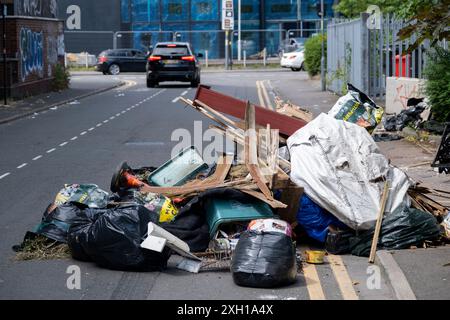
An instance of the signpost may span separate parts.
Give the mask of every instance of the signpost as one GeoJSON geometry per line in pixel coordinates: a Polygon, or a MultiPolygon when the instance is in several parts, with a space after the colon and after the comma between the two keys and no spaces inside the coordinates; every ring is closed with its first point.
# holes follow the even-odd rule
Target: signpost
{"type": "Polygon", "coordinates": [[[230,67],[230,33],[234,28],[234,15],[233,0],[222,0],[222,30],[225,30],[225,68],[228,70],[230,67]]]}
{"type": "Polygon", "coordinates": [[[3,49],[3,94],[4,104],[6,107],[7,103],[7,65],[6,54],[7,56],[6,47],[6,22],[7,10],[7,6],[5,3],[1,9],[2,11],[3,29],[3,33],[2,37],[3,49]]]}

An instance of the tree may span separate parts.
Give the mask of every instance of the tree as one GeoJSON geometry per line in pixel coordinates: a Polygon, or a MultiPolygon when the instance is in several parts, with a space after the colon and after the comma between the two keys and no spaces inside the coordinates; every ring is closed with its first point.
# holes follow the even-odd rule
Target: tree
{"type": "Polygon", "coordinates": [[[397,13],[400,7],[404,6],[407,1],[401,0],[340,0],[338,4],[334,6],[334,10],[342,15],[347,18],[352,18],[359,17],[361,12],[366,12],[369,5],[377,5],[380,9],[382,13],[397,13]]]}
{"type": "Polygon", "coordinates": [[[410,17],[407,22],[407,26],[400,30],[398,34],[401,40],[409,39],[413,35],[417,35],[417,40],[408,48],[408,52],[410,52],[417,48],[423,41],[427,39],[431,41],[431,46],[435,46],[437,42],[443,40],[443,39],[450,40],[450,0],[413,0],[411,3],[403,7],[404,12],[400,10],[400,13],[410,17]]]}

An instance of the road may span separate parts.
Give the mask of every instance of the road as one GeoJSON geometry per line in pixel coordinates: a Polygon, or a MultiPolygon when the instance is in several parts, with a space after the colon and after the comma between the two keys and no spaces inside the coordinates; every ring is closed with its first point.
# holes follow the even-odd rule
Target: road
{"type": "MultiPolygon", "coordinates": [[[[183,96],[192,99],[196,91],[183,84],[169,83],[153,89],[146,89],[143,75],[128,74],[118,77],[127,82],[126,86],[82,99],[79,103],[66,105],[0,126],[0,299],[234,299],[354,299],[392,299],[391,290],[382,278],[381,285],[376,291],[367,288],[367,260],[350,256],[329,256],[327,264],[315,267],[309,265],[299,274],[297,283],[291,286],[274,290],[243,288],[234,285],[230,272],[220,272],[192,274],[176,269],[172,258],[166,271],[150,273],[135,273],[104,270],[92,264],[71,260],[39,261],[15,261],[12,246],[21,242],[26,231],[32,229],[39,222],[44,210],[65,183],[95,183],[107,191],[113,171],[121,161],[126,160],[132,167],[149,166],[158,166],[170,158],[171,150],[179,141],[171,141],[172,133],[179,128],[187,129],[194,137],[194,121],[201,121],[204,130],[211,122],[195,111],[182,105],[176,98],[183,96]],[[69,290],[65,284],[69,275],[65,272],[70,265],[78,265],[82,270],[81,290],[69,290]]],[[[256,72],[206,73],[202,75],[202,82],[221,92],[257,103],[267,95],[257,82],[273,79],[288,81],[299,73],[287,72],[256,72]]],[[[108,77],[91,75],[90,81],[104,81],[108,77]]]]}

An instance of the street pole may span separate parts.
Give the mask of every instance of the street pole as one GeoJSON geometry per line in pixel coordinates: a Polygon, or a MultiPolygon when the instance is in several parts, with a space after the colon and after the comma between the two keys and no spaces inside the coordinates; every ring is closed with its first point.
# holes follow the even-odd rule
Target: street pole
{"type": "Polygon", "coordinates": [[[229,32],[227,29],[225,32],[225,70],[228,70],[229,68],[229,48],[228,50],[229,43],[229,39],[228,41],[229,36],[229,32]]]}
{"type": "Polygon", "coordinates": [[[324,0],[321,0],[321,32],[322,36],[321,47],[322,54],[321,52],[321,83],[322,91],[326,91],[326,87],[325,70],[325,52],[324,33],[324,0]]]}
{"type": "Polygon", "coordinates": [[[6,54],[7,56],[6,47],[6,24],[7,6],[8,5],[4,4],[2,9],[3,31],[3,82],[3,92],[4,104],[6,107],[7,103],[7,59],[6,54]]]}
{"type": "Polygon", "coordinates": [[[241,44],[241,0],[238,0],[238,61],[241,61],[241,49],[242,51],[241,44]]]}

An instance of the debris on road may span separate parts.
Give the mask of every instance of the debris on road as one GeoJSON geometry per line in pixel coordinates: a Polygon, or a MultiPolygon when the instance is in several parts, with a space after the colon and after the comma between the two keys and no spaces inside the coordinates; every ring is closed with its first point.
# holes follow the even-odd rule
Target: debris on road
{"type": "MultiPolygon", "coordinates": [[[[124,161],[113,174],[110,186],[111,194],[92,184],[66,184],[44,213],[40,224],[28,237],[40,236],[62,245],[67,243],[74,259],[93,262],[102,267],[116,270],[161,271],[167,269],[169,257],[175,253],[181,256],[176,268],[193,273],[222,270],[231,271],[235,283],[241,286],[272,288],[291,284],[296,281],[297,267],[296,245],[304,234],[324,247],[328,253],[369,256],[370,249],[401,249],[436,244],[440,237],[449,235],[448,208],[438,202],[435,198],[450,198],[450,192],[422,187],[384,157],[369,132],[379,124],[383,111],[363,93],[349,84],[349,93],[341,98],[329,114],[321,114],[315,120],[296,106],[285,104],[275,112],[223,94],[203,85],[199,87],[194,101],[181,97],[182,102],[216,123],[209,128],[238,145],[233,154],[218,153],[213,164],[207,163],[193,146],[185,149],[159,167],[132,168],[124,161]],[[387,193],[383,188],[387,180],[391,183],[387,193]]],[[[310,253],[309,262],[320,263],[325,251],[320,251],[319,256],[310,253]]],[[[25,245],[15,248],[24,251],[25,245]]]]}
{"type": "Polygon", "coordinates": [[[401,111],[398,115],[388,116],[383,119],[383,126],[386,131],[402,131],[407,125],[411,124],[413,127],[418,128],[425,121],[429,119],[430,113],[430,107],[425,103],[423,97],[422,99],[410,98],[407,103],[407,109],[401,111]]]}
{"type": "Polygon", "coordinates": [[[441,143],[438,149],[435,159],[432,164],[432,167],[437,167],[439,171],[439,173],[445,172],[446,174],[450,174],[450,123],[447,123],[442,138],[441,143]]]}

